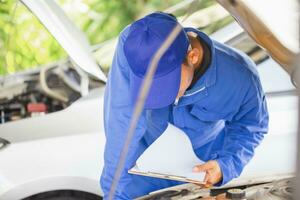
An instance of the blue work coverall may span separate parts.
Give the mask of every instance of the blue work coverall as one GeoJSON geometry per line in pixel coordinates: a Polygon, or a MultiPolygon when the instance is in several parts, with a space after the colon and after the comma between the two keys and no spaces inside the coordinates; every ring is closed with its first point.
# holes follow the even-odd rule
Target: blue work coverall
{"type": "MultiPolygon", "coordinates": [[[[141,116],[136,129],[117,188],[114,199],[132,199],[147,194],[152,191],[180,184],[180,182],[160,179],[128,174],[128,170],[134,166],[137,159],[148,146],[163,133],[169,123],[173,124],[183,130],[191,140],[196,155],[204,161],[215,160],[219,163],[223,176],[222,180],[216,185],[220,186],[239,176],[245,166],[253,156],[255,147],[259,145],[268,129],[268,112],[265,97],[255,65],[251,59],[242,52],[213,40],[203,33],[193,28],[185,28],[186,31],[193,31],[207,43],[211,50],[211,62],[209,68],[189,90],[179,99],[178,103],[160,109],[144,110],[141,116]]],[[[124,143],[134,106],[129,95],[129,67],[123,51],[123,45],[129,31],[127,26],[120,35],[106,86],[104,108],[104,119],[106,142],[104,157],[105,163],[102,173],[100,183],[106,200],[108,195],[121,151],[124,143]]]]}

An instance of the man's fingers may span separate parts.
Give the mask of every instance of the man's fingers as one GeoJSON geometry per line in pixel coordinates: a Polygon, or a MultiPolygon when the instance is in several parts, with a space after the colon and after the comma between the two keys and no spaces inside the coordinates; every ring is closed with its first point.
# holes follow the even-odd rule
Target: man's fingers
{"type": "Polygon", "coordinates": [[[209,173],[206,172],[205,179],[204,177],[203,184],[195,184],[198,185],[204,188],[209,188],[213,186],[211,185],[213,185],[210,181],[211,178],[209,173]]]}
{"type": "Polygon", "coordinates": [[[207,162],[207,163],[200,165],[198,165],[193,168],[193,172],[203,172],[208,170],[212,168],[212,166],[210,162],[207,162]]]}
{"type": "Polygon", "coordinates": [[[212,185],[213,185],[219,182],[222,178],[221,172],[219,173],[218,171],[214,170],[210,170],[206,171],[208,178],[206,182],[212,185]]]}
{"type": "Polygon", "coordinates": [[[204,180],[204,186],[205,188],[209,188],[213,185],[212,184],[210,181],[211,178],[209,173],[206,172],[206,174],[204,180]]]}
{"type": "Polygon", "coordinates": [[[206,184],[209,179],[209,174],[206,172],[205,176],[203,182],[204,180],[204,184],[205,182],[206,184]]]}
{"type": "Polygon", "coordinates": [[[208,161],[208,162],[201,165],[198,165],[193,168],[193,172],[206,172],[203,182],[204,182],[204,187],[210,187],[215,184],[219,182],[222,178],[222,173],[220,168],[217,162],[218,161],[210,160],[212,161],[208,161]]]}
{"type": "Polygon", "coordinates": [[[204,184],[203,188],[204,187],[205,188],[211,188],[213,186],[211,185],[213,184],[208,183],[204,184]]]}
{"type": "Polygon", "coordinates": [[[207,189],[209,182],[208,184],[208,180],[211,178],[209,177],[210,175],[206,172],[203,182],[204,182],[204,187],[206,187],[207,189]]]}

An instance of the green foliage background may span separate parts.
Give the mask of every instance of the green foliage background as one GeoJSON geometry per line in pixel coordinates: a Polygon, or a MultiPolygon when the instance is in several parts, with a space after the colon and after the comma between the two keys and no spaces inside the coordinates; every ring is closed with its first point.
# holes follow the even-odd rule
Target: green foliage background
{"type": "MultiPolygon", "coordinates": [[[[64,51],[56,41],[36,18],[22,3],[17,0],[0,0],[0,76],[14,73],[21,70],[35,67],[61,59],[67,56],[64,51]]],[[[158,10],[162,11],[182,0],[56,0],[70,18],[79,28],[85,32],[91,44],[96,44],[117,36],[122,29],[127,25],[147,13],[158,10]]],[[[211,0],[201,0],[201,4],[198,9],[211,5],[215,1],[211,0]]]]}
{"type": "MultiPolygon", "coordinates": [[[[65,52],[55,40],[33,15],[28,10],[22,3],[16,0],[0,0],[0,75],[11,74],[18,71],[34,67],[67,57],[65,52]]],[[[180,0],[92,0],[56,0],[71,18],[87,35],[92,45],[96,44],[116,36],[125,26],[146,12],[158,10],[162,10],[180,1],[180,0]]]]}
{"type": "Polygon", "coordinates": [[[66,55],[59,45],[32,14],[27,9],[27,8],[20,3],[13,0],[8,0],[6,1],[1,1],[0,8],[0,74],[14,73],[16,71],[23,70],[29,67],[38,65],[58,59],[66,55]]]}

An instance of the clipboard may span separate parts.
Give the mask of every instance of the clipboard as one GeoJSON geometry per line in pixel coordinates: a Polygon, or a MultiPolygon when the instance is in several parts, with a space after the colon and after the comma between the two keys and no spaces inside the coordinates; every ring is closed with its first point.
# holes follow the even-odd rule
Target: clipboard
{"type": "Polygon", "coordinates": [[[203,164],[204,162],[198,158],[195,154],[193,150],[192,145],[187,135],[183,131],[171,124],[169,124],[167,128],[144,152],[138,159],[135,166],[128,171],[128,173],[138,175],[179,181],[192,183],[199,184],[204,184],[205,172],[192,172],[192,168],[196,165],[203,164]]]}
{"type": "Polygon", "coordinates": [[[145,172],[139,171],[134,168],[133,168],[129,170],[128,173],[138,175],[150,177],[163,179],[179,181],[184,182],[196,184],[204,184],[206,183],[200,180],[192,179],[186,177],[174,175],[166,174],[151,172],[145,172]]]}

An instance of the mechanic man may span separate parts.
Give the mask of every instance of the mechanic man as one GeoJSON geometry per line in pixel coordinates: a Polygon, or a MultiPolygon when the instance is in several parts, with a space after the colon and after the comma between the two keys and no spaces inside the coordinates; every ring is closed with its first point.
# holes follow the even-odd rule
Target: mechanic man
{"type": "MultiPolygon", "coordinates": [[[[208,185],[220,186],[239,176],[245,166],[254,155],[254,150],[260,143],[267,131],[268,123],[268,113],[265,98],[255,65],[251,59],[242,52],[213,40],[199,30],[192,28],[182,28],[180,33],[159,61],[148,96],[145,102],[145,106],[138,123],[115,194],[114,199],[132,199],[147,194],[152,191],[180,184],[181,182],[160,179],[128,174],[128,170],[134,166],[137,159],[148,146],[163,133],[169,123],[173,124],[183,130],[191,140],[195,152],[198,157],[207,162],[202,165],[191,166],[191,171],[198,172],[206,172],[205,180],[208,185]]],[[[105,163],[100,180],[105,199],[107,198],[118,163],[125,139],[139,90],[152,57],[178,22],[172,15],[157,12],[146,16],[125,28],[120,35],[109,75],[105,93],[104,112],[104,121],[106,138],[105,157],[105,163]]]]}

